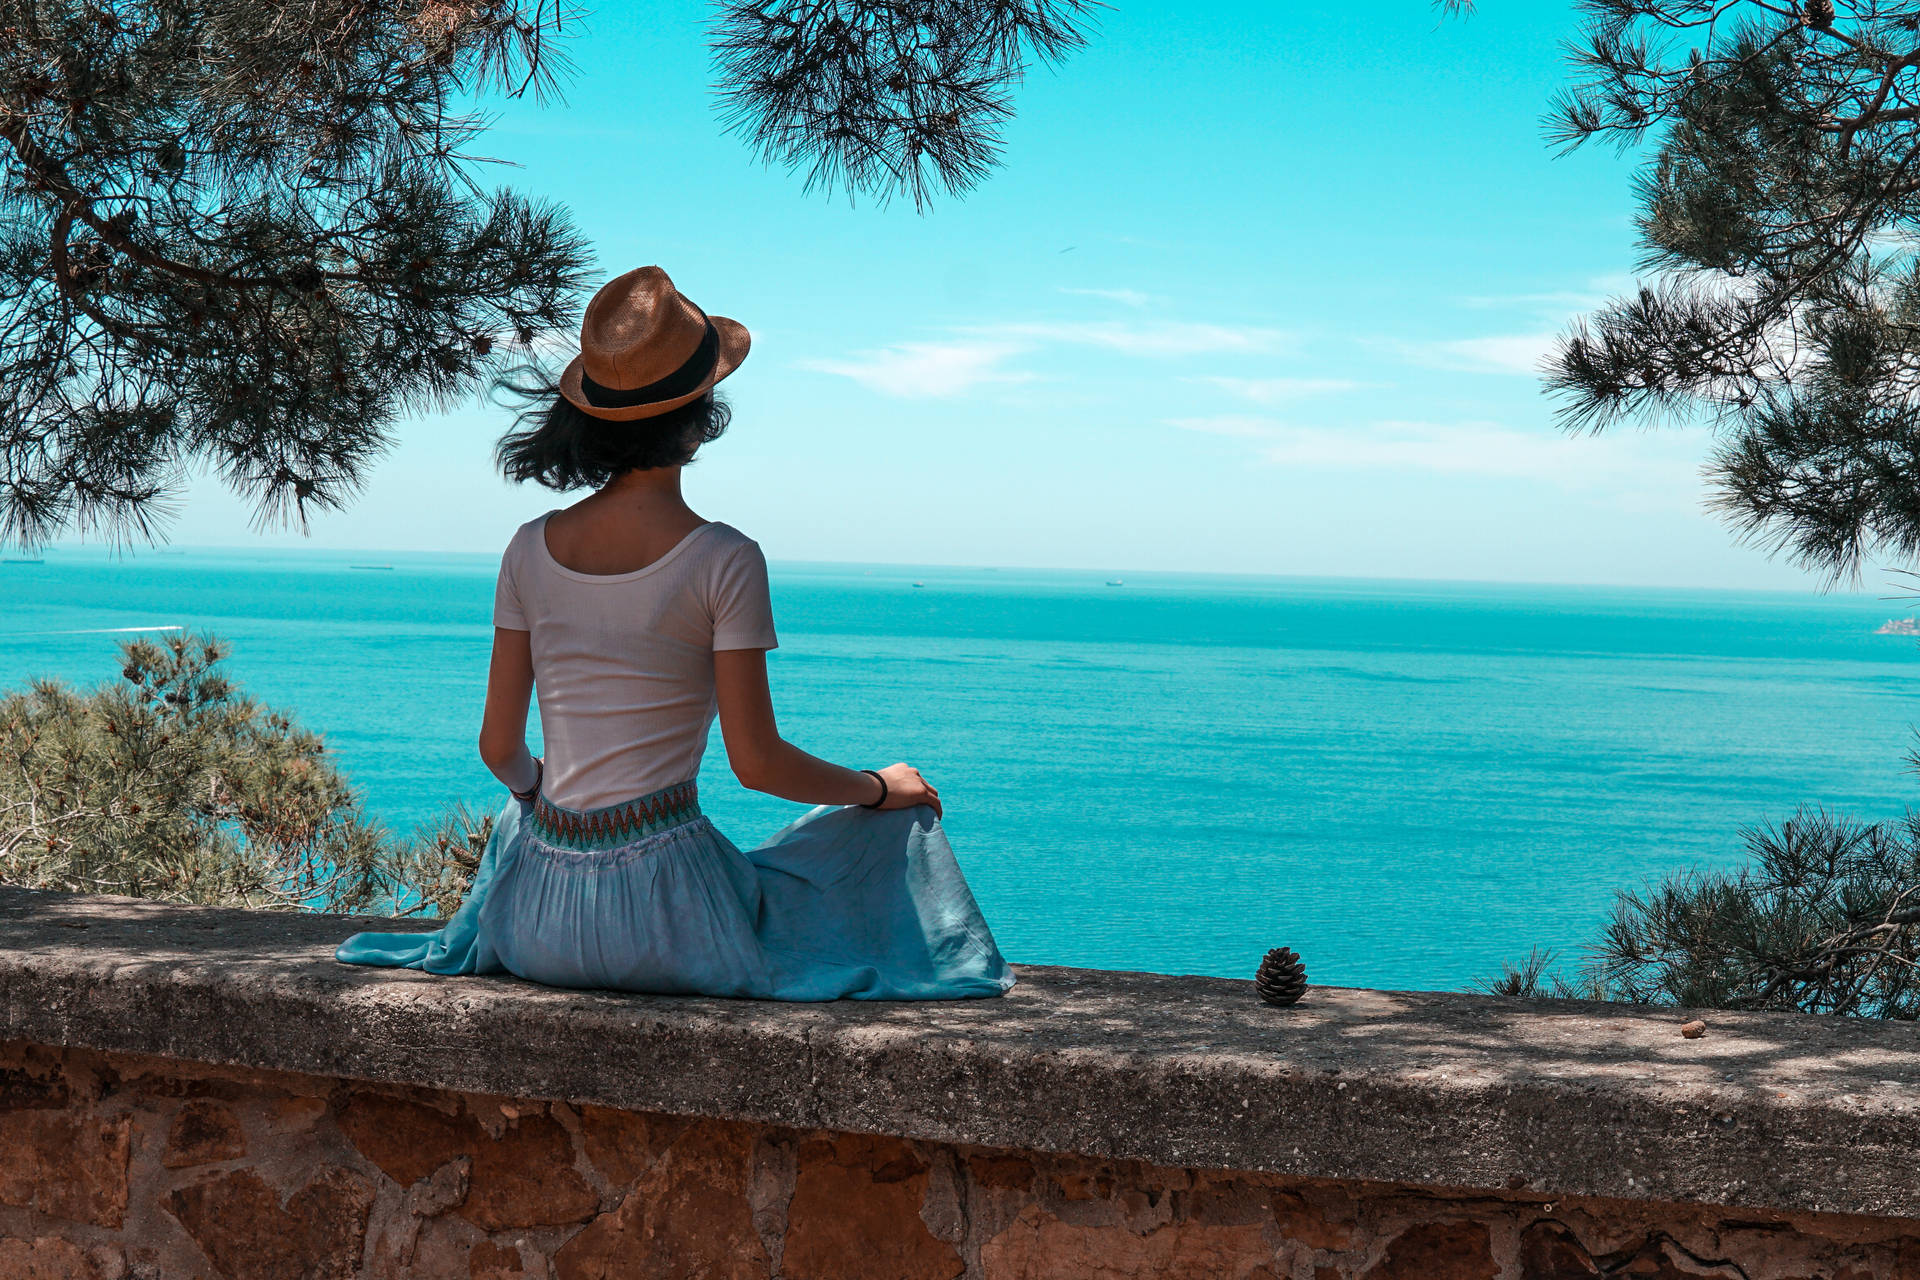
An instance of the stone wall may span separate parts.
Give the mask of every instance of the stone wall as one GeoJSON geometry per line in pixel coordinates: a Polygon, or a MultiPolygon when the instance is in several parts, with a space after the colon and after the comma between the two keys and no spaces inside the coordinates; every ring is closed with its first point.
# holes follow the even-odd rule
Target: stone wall
{"type": "Polygon", "coordinates": [[[1793,1015],[1707,1013],[1704,1036],[1679,1034],[1695,1012],[1438,993],[1313,989],[1297,1007],[1265,1007],[1240,980],[1021,966],[1006,998],[926,1003],[840,1001],[809,1005],[557,990],[501,977],[447,978],[335,964],[333,946],[369,922],[292,913],[226,911],[0,888],[0,1280],[507,1280],[923,1280],[1593,1280],[1920,1280],[1920,1027],[1793,1015]]]}
{"type": "Polygon", "coordinates": [[[1909,1280],[1920,1275],[1920,1220],[1791,1213],[1207,1170],[361,1082],[17,1042],[0,1043],[0,1276],[7,1280],[337,1280],[412,1277],[475,1280],[957,1280],[1568,1280],[1603,1276],[1655,1280],[1909,1280]]]}

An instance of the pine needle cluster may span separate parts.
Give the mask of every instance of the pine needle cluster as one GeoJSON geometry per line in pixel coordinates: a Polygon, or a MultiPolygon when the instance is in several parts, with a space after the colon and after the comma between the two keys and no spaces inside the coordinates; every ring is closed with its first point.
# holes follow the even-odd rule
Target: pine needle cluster
{"type": "Polygon", "coordinates": [[[414,841],[399,841],[368,817],[319,736],[243,695],[219,668],[228,651],[218,639],[182,633],[164,641],[136,640],[121,646],[121,679],[85,693],[44,679],[0,699],[0,882],[36,888],[126,895],[184,903],[399,914],[446,914],[464,897],[492,824],[456,807],[414,841]]]}
{"type": "Polygon", "coordinates": [[[1745,832],[1750,864],[1733,873],[1692,872],[1618,896],[1608,925],[1569,975],[1555,971],[1553,953],[1539,950],[1482,986],[1496,994],[1608,1000],[1639,1004],[1755,1010],[1782,1010],[1910,1020],[1920,1017],[1920,812],[1897,822],[1864,824],[1805,808],[1785,821],[1745,832]]]}
{"type": "Polygon", "coordinates": [[[712,44],[728,123],[770,163],[805,171],[807,184],[833,191],[909,196],[918,209],[929,204],[936,187],[959,194],[975,186],[999,160],[1005,124],[1012,115],[1011,95],[1032,61],[1054,63],[1082,45],[1098,0],[725,0],[712,44]]]}
{"type": "Polygon", "coordinates": [[[1646,284],[1571,328],[1549,361],[1549,380],[1571,428],[1599,430],[1633,418],[1648,422],[1707,421],[1719,434],[1710,465],[1716,505],[1747,537],[1836,579],[1855,575],[1869,554],[1920,559],[1920,91],[1920,4],[1910,0],[1731,0],[1584,0],[1585,30],[1572,52],[1577,81],[1554,106],[1549,135],[1569,148],[1600,139],[1641,151],[1637,218],[1646,284]]]}
{"type": "MultiPolygon", "coordinates": [[[[559,42],[582,18],[559,0],[0,0],[0,541],[34,546],[67,529],[149,540],[163,527],[184,480],[198,468],[216,471],[268,523],[304,526],[309,513],[348,503],[403,418],[485,387],[573,326],[591,255],[562,208],[479,181],[480,94],[549,90],[568,62],[559,42]]],[[[772,162],[800,167],[829,188],[927,198],[935,187],[964,192],[996,161],[1012,92],[1030,58],[1054,60],[1080,43],[1091,0],[734,0],[720,11],[714,42],[727,118],[772,162]]]]}
{"type": "Polygon", "coordinates": [[[442,404],[483,381],[509,344],[529,344],[571,322],[589,261],[584,243],[558,208],[477,182],[465,151],[481,124],[456,106],[489,77],[524,83],[558,15],[545,7],[413,0],[0,0],[0,539],[34,545],[64,528],[149,538],[193,468],[213,468],[268,521],[301,523],[309,511],[346,502],[402,413],[442,404]]]}

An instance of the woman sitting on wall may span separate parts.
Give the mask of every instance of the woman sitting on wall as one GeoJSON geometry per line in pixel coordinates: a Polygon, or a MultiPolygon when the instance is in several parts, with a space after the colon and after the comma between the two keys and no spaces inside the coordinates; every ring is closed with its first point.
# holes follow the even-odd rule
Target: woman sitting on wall
{"type": "Polygon", "coordinates": [[[758,545],[735,528],[696,515],[681,497],[681,470],[730,420],[713,387],[741,364],[750,345],[743,325],[702,312],[655,266],[618,276],[595,295],[584,315],[580,353],[498,449],[505,474],[563,491],[594,487],[587,498],[522,525],[505,551],[494,600],[495,635],[479,751],[510,792],[465,904],[439,932],[354,935],[337,949],[342,962],[417,968],[440,974],[507,972],[550,985],[781,999],[935,999],[1000,995],[1014,983],[942,833],[939,793],[911,765],[852,770],[806,754],[777,732],[764,653],[776,645],[765,562],[758,545]],[[700,814],[694,782],[717,709],[729,763],[744,786],[819,807],[745,855],[700,814]],[[545,759],[532,758],[524,741],[529,697],[538,688],[545,759]]]}

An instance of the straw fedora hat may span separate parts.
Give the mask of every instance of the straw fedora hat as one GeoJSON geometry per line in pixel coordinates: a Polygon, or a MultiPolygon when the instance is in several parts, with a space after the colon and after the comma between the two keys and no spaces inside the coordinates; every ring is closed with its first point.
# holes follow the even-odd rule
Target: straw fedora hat
{"type": "Polygon", "coordinates": [[[735,320],[708,315],[680,293],[660,266],[645,266],[613,278],[594,295],[583,314],[580,354],[564,370],[558,387],[562,396],[589,416],[610,421],[633,421],[660,415],[695,400],[736,369],[749,352],[750,332],[735,320]]]}

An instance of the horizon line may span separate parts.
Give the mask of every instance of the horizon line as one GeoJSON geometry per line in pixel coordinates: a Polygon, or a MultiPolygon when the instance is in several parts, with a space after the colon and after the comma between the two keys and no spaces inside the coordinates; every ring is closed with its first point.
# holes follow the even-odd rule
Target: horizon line
{"type": "MultiPolygon", "coordinates": [[[[1267,581],[1351,582],[1476,587],[1524,587],[1578,589],[1608,589],[1777,595],[1825,598],[1866,595],[1869,589],[1864,581],[1800,586],[1730,586],[1719,584],[1451,576],[1388,575],[1321,572],[1122,567],[1089,565],[991,564],[978,561],[868,561],[768,557],[770,567],[912,570],[958,570],[976,572],[1023,572],[1156,577],[1183,577],[1267,581]]],[[[56,542],[29,554],[43,556],[52,552],[87,552],[125,563],[143,556],[178,556],[197,552],[230,555],[456,557],[496,562],[499,552],[412,548],[339,547],[278,543],[263,545],[214,543],[128,548],[99,543],[56,542]]],[[[1876,597],[1891,603],[1917,598],[1911,594],[1876,597]]],[[[1908,572],[1888,567],[1878,571],[1892,575],[1908,572]]]]}

